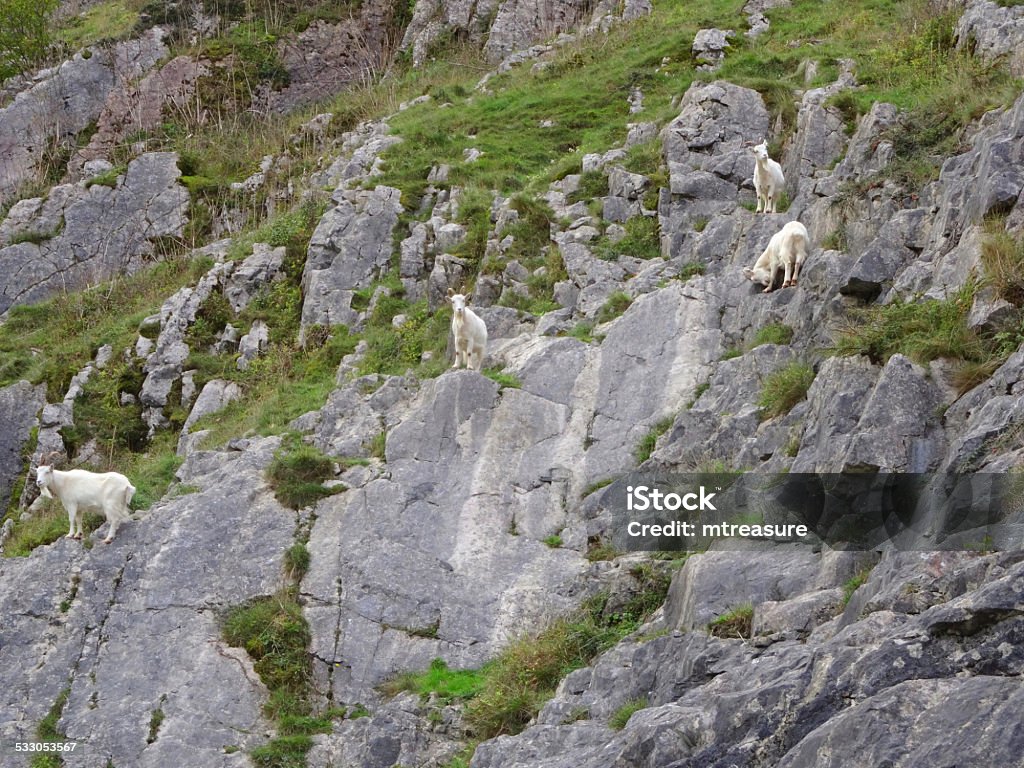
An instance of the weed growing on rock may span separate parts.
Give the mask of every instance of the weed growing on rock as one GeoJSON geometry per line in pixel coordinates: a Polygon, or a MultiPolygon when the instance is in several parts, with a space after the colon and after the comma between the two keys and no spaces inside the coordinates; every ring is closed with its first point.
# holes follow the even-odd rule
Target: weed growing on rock
{"type": "Polygon", "coordinates": [[[752,631],[753,607],[750,602],[736,607],[710,622],[707,626],[709,633],[717,637],[730,638],[737,637],[741,639],[750,637],[752,631]]]}
{"type": "Polygon", "coordinates": [[[333,477],[334,461],[313,447],[290,440],[275,454],[274,459],[266,471],[267,480],[274,491],[275,497],[281,504],[296,510],[313,504],[320,499],[338,492],[339,488],[326,488],[322,483],[333,477]]]}
{"type": "Polygon", "coordinates": [[[649,706],[647,699],[642,697],[629,700],[615,711],[609,719],[608,726],[613,730],[618,731],[623,729],[633,714],[649,706]]]}
{"type": "Polygon", "coordinates": [[[670,429],[675,420],[675,416],[669,416],[662,419],[654,425],[651,429],[641,440],[634,452],[634,456],[638,464],[641,464],[649,459],[655,448],[658,438],[670,429]]]}
{"type": "Polygon", "coordinates": [[[794,362],[766,377],[758,403],[766,418],[772,418],[787,413],[804,398],[815,376],[815,372],[809,364],[801,362],[794,362]]]}

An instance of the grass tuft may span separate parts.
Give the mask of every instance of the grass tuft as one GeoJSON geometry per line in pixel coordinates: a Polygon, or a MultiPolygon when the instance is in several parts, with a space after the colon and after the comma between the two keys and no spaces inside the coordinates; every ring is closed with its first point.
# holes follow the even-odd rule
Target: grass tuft
{"type": "Polygon", "coordinates": [[[766,418],[772,418],[787,413],[799,402],[804,399],[809,388],[815,377],[815,372],[808,363],[794,362],[766,377],[758,403],[766,418]]]}
{"type": "Polygon", "coordinates": [[[707,626],[709,633],[714,636],[726,638],[737,637],[741,639],[750,637],[752,631],[753,607],[749,602],[738,606],[710,622],[707,626]]]}
{"type": "Polygon", "coordinates": [[[333,477],[333,460],[319,452],[316,448],[291,440],[276,453],[273,461],[266,471],[267,479],[274,491],[275,497],[281,504],[296,510],[313,504],[320,499],[338,492],[339,488],[325,488],[322,483],[333,477]]]}
{"type": "Polygon", "coordinates": [[[608,724],[611,729],[617,731],[622,730],[626,725],[633,714],[649,706],[647,699],[642,697],[629,700],[615,711],[609,719],[608,724]]]}

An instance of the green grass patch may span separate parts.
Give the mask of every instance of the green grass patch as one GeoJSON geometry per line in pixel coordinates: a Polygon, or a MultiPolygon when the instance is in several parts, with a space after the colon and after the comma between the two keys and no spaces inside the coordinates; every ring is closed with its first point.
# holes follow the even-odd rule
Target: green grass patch
{"type": "Polygon", "coordinates": [[[242,648],[253,658],[254,668],[269,691],[269,700],[264,706],[264,713],[278,724],[278,735],[268,743],[252,750],[250,755],[254,763],[262,768],[301,768],[305,766],[305,755],[313,745],[311,735],[330,732],[332,720],[345,716],[345,709],[330,709],[319,714],[313,713],[312,702],[314,694],[310,656],[308,651],[311,635],[295,590],[292,586],[273,595],[256,598],[229,610],[223,618],[221,629],[225,641],[230,645],[242,648]]]}
{"type": "MultiPolygon", "coordinates": [[[[976,285],[969,285],[946,300],[931,299],[918,302],[897,301],[883,306],[874,306],[860,310],[846,326],[839,330],[833,350],[840,355],[865,354],[875,363],[882,364],[894,354],[900,353],[922,365],[939,358],[947,358],[960,363],[953,380],[962,393],[989,377],[1024,341],[1024,323],[1019,322],[1008,329],[994,333],[978,333],[967,327],[967,320],[976,291],[976,285]]],[[[990,251],[989,260],[994,258],[990,251]]]]}
{"type": "Polygon", "coordinates": [[[383,685],[382,690],[385,694],[393,696],[402,691],[408,691],[419,694],[424,700],[434,695],[447,704],[454,701],[467,700],[475,696],[483,690],[484,682],[484,674],[478,670],[454,670],[449,668],[447,663],[442,658],[435,658],[427,671],[419,673],[406,673],[383,685]]]}
{"type": "Polygon", "coordinates": [[[324,455],[314,447],[299,443],[294,440],[288,440],[278,451],[266,471],[266,477],[274,492],[276,499],[283,505],[297,510],[315,503],[320,499],[338,492],[338,488],[325,488],[323,482],[333,478],[333,459],[324,455]]]}
{"type": "Polygon", "coordinates": [[[46,383],[48,401],[54,402],[62,399],[72,377],[92,359],[97,348],[109,342],[118,352],[134,342],[139,324],[144,317],[158,312],[164,300],[182,286],[195,282],[209,266],[209,261],[178,258],[157,264],[128,277],[120,277],[110,282],[79,292],[64,294],[36,304],[10,308],[6,322],[0,328],[0,387],[24,378],[35,384],[46,383]]]}
{"type": "Polygon", "coordinates": [[[636,629],[665,599],[670,579],[663,571],[645,564],[637,567],[632,573],[638,584],[638,592],[615,612],[607,611],[608,597],[603,593],[588,600],[576,613],[556,621],[536,634],[524,635],[510,643],[498,656],[478,671],[452,671],[442,660],[435,660],[426,672],[403,675],[384,687],[392,695],[406,689],[426,696],[437,694],[444,700],[463,700],[465,721],[473,737],[481,739],[520,732],[554,693],[559,681],[570,672],[587,664],[596,656],[636,629]]]}
{"type": "Polygon", "coordinates": [[[543,543],[550,548],[561,548],[563,544],[563,541],[560,535],[556,534],[547,537],[543,539],[543,543]]]}
{"type": "Polygon", "coordinates": [[[842,606],[844,607],[848,604],[856,590],[860,588],[867,580],[872,570],[871,565],[862,569],[847,581],[843,584],[843,593],[842,606]]]}
{"type": "Polygon", "coordinates": [[[623,314],[629,307],[632,303],[632,298],[624,292],[617,291],[611,294],[599,311],[597,317],[598,323],[605,323],[615,319],[623,314]]]}
{"type": "Polygon", "coordinates": [[[710,622],[707,627],[710,634],[718,637],[729,638],[738,637],[742,639],[751,637],[754,608],[749,602],[736,607],[710,622]]]}
{"type": "Polygon", "coordinates": [[[982,244],[981,257],[986,281],[999,297],[1019,307],[1024,306],[1024,238],[1012,235],[1005,230],[1005,220],[1001,217],[995,217],[985,223],[986,234],[982,244]]]}
{"type": "Polygon", "coordinates": [[[765,378],[758,404],[767,419],[786,414],[799,402],[804,399],[815,376],[814,370],[808,363],[794,362],[771,374],[765,378]]]}
{"type": "Polygon", "coordinates": [[[670,416],[662,419],[654,425],[651,429],[641,440],[634,451],[634,457],[639,465],[649,459],[655,448],[658,438],[670,429],[675,420],[675,416],[670,416]]]}
{"type": "Polygon", "coordinates": [[[788,345],[793,338],[794,330],[790,327],[784,324],[778,323],[773,323],[760,328],[755,335],[751,348],[765,344],[788,345]]]}
{"type": "Polygon", "coordinates": [[[600,259],[613,260],[620,256],[626,256],[648,260],[661,257],[660,231],[657,218],[651,217],[637,216],[630,219],[624,225],[627,235],[617,242],[613,243],[606,238],[602,239],[594,248],[594,252],[600,259]]]}
{"type": "Polygon", "coordinates": [[[500,388],[510,388],[519,389],[522,385],[521,381],[513,375],[504,373],[501,369],[493,368],[487,368],[483,370],[483,374],[487,377],[499,384],[500,388]]]}
{"type": "Polygon", "coordinates": [[[647,699],[644,697],[640,697],[629,700],[615,711],[609,719],[608,724],[612,730],[618,731],[623,729],[633,714],[649,706],[647,699]]]}
{"type": "Polygon", "coordinates": [[[102,42],[122,40],[128,37],[139,21],[139,10],[124,0],[109,0],[90,7],[82,13],[65,18],[55,36],[73,51],[102,42]]]}
{"type": "MultiPolygon", "coordinates": [[[[46,715],[40,722],[36,729],[36,736],[40,741],[50,743],[67,741],[67,737],[59,730],[58,725],[70,695],[70,686],[61,691],[46,715]]],[[[31,768],[57,768],[65,764],[58,753],[44,754],[40,753],[32,756],[29,764],[31,768]]]]}
{"type": "MultiPolygon", "coordinates": [[[[12,534],[4,546],[4,556],[15,557],[27,556],[34,548],[52,543],[68,534],[69,522],[67,514],[60,502],[56,499],[47,499],[40,510],[25,520],[12,516],[15,522],[12,534]]],[[[83,536],[87,537],[105,522],[105,517],[101,514],[89,512],[83,516],[83,536]]]]}

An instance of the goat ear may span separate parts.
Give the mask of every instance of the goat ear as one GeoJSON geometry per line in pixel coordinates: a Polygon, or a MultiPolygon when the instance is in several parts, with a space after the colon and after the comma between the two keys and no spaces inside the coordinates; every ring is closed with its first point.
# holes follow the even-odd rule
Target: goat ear
{"type": "Polygon", "coordinates": [[[465,293],[465,304],[468,305],[471,303],[471,295],[467,293],[466,295],[465,293]]]}
{"type": "Polygon", "coordinates": [[[745,278],[752,279],[753,277],[753,271],[750,267],[745,267],[741,270],[745,278]]]}
{"type": "Polygon", "coordinates": [[[454,295],[455,295],[455,292],[450,286],[447,292],[447,295],[449,299],[454,295]]]}

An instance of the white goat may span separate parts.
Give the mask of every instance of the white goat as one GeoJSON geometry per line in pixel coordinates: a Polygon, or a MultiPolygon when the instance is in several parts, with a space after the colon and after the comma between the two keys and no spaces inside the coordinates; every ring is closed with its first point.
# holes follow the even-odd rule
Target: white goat
{"type": "Polygon", "coordinates": [[[449,300],[453,308],[451,327],[455,345],[455,361],[452,368],[467,367],[477,371],[481,370],[487,339],[487,330],[484,321],[468,307],[469,297],[462,294],[455,294],[449,289],[449,300]]]}
{"type": "Polygon", "coordinates": [[[136,490],[126,476],[114,472],[95,473],[79,469],[60,471],[47,464],[41,464],[37,470],[36,480],[42,495],[48,498],[58,498],[68,513],[70,524],[68,538],[81,539],[83,535],[83,516],[86,509],[102,510],[110,526],[109,532],[103,543],[111,543],[118,526],[130,518],[128,506],[136,490]]]}
{"type": "Polygon", "coordinates": [[[791,221],[772,237],[767,247],[755,263],[754,268],[744,268],[742,274],[750,280],[765,286],[764,293],[770,292],[779,268],[784,269],[784,278],[783,287],[795,285],[802,265],[806,258],[809,236],[806,227],[798,221],[791,221]]]}
{"type": "Polygon", "coordinates": [[[767,143],[763,140],[761,144],[754,147],[755,167],[753,179],[757,200],[756,212],[776,213],[777,203],[785,187],[785,179],[781,165],[769,157],[767,143]]]}

